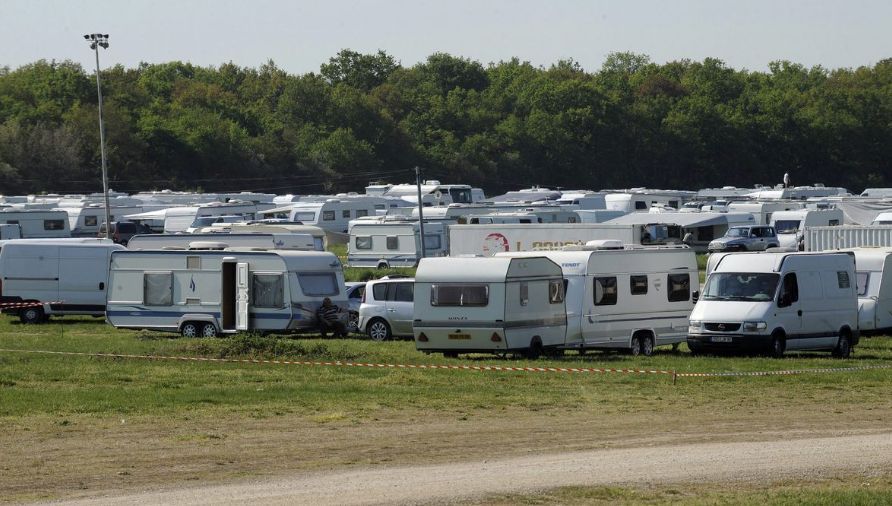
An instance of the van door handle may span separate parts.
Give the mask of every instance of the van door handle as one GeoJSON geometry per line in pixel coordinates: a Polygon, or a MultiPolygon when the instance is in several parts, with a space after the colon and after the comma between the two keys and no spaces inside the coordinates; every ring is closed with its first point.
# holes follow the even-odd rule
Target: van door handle
{"type": "Polygon", "coordinates": [[[387,309],[388,312],[395,312],[395,309],[387,309]]]}
{"type": "Polygon", "coordinates": [[[797,315],[801,317],[802,315],[802,310],[798,310],[797,313],[797,315]]]}
{"type": "Polygon", "coordinates": [[[104,282],[100,282],[99,285],[99,290],[104,290],[105,288],[105,284],[104,282]]]}

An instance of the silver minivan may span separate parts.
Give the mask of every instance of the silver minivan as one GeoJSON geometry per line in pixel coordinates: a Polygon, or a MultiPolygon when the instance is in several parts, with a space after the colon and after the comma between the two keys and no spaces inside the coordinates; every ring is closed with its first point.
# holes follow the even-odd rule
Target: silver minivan
{"type": "Polygon", "coordinates": [[[381,278],[383,279],[367,282],[359,312],[359,319],[358,328],[365,333],[373,340],[382,341],[395,337],[413,337],[414,279],[410,278],[381,278]]]}

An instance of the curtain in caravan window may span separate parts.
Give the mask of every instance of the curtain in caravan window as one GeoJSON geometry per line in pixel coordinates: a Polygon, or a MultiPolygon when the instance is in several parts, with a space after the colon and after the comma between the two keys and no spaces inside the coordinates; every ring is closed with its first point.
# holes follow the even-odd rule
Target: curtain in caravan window
{"type": "Polygon", "coordinates": [[[253,274],[252,297],[252,306],[260,308],[280,308],[284,306],[284,277],[280,274],[253,274]]]}
{"type": "Polygon", "coordinates": [[[172,279],[173,281],[172,273],[144,273],[144,304],[150,306],[168,306],[172,305],[173,286],[172,279]]]}
{"type": "Polygon", "coordinates": [[[336,277],[334,273],[298,273],[297,277],[302,291],[304,295],[312,297],[321,296],[328,296],[337,295],[339,291],[336,277]]]}

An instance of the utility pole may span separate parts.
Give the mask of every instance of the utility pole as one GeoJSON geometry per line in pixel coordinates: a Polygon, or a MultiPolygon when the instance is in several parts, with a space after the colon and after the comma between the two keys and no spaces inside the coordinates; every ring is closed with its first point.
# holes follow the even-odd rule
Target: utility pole
{"type": "Polygon", "coordinates": [[[418,200],[419,218],[420,244],[421,244],[421,258],[426,258],[425,237],[424,231],[423,204],[421,186],[420,168],[416,165],[415,170],[418,200]]]}
{"type": "Polygon", "coordinates": [[[90,48],[94,50],[96,62],[96,76],[98,100],[98,106],[101,156],[102,181],[105,207],[106,238],[111,239],[111,228],[109,194],[106,155],[105,136],[103,118],[103,101],[101,88],[100,71],[98,51],[99,47],[106,49],[109,47],[108,40],[109,34],[104,34],[95,33],[82,36],[90,42],[90,48]]]}

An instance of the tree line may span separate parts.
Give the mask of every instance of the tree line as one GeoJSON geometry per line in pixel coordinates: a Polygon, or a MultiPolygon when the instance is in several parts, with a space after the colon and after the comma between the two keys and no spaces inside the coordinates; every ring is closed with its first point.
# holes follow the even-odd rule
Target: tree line
{"type": "MultiPolygon", "coordinates": [[[[487,64],[438,52],[412,67],[404,67],[387,53],[364,54],[344,49],[313,73],[290,75],[270,61],[255,69],[227,63],[207,68],[181,62],[109,68],[102,71],[110,187],[121,192],[164,188],[215,191],[251,190],[284,193],[359,191],[370,181],[407,182],[413,178],[412,167],[421,166],[427,178],[478,185],[493,193],[537,185],[573,189],[595,189],[639,186],[692,189],[725,185],[776,184],[788,171],[796,184],[821,182],[858,191],[867,186],[892,186],[892,58],[868,67],[829,70],[782,61],[772,62],[767,72],[736,70],[717,59],[681,60],[658,65],[639,53],[611,53],[598,71],[587,72],[571,59],[544,68],[516,59],[487,64]]],[[[40,61],[16,69],[0,68],[0,193],[101,191],[96,79],[77,63],[40,61]]]]}

